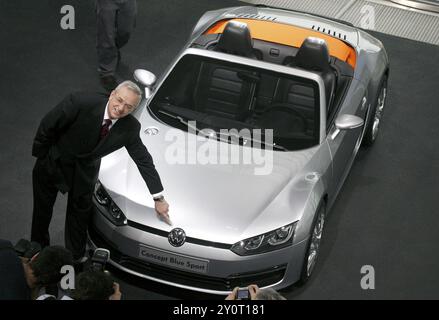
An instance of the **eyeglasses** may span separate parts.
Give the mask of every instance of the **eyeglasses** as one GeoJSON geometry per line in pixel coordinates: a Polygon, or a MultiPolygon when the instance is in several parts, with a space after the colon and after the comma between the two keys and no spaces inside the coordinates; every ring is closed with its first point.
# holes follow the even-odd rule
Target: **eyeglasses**
{"type": "Polygon", "coordinates": [[[126,110],[130,112],[134,110],[135,108],[136,107],[132,105],[125,102],[123,98],[121,98],[118,94],[116,90],[115,93],[115,97],[119,104],[121,104],[125,109],[126,107],[126,110]]]}

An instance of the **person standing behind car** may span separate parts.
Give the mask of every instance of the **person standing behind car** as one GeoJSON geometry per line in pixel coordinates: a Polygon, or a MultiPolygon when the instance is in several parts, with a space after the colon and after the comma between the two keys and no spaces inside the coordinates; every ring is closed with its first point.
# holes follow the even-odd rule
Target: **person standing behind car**
{"type": "Polygon", "coordinates": [[[97,44],[98,70],[102,86],[108,91],[112,90],[117,86],[116,69],[121,58],[120,49],[126,45],[135,26],[137,11],[137,4],[136,0],[96,0],[97,32],[97,44]]]}

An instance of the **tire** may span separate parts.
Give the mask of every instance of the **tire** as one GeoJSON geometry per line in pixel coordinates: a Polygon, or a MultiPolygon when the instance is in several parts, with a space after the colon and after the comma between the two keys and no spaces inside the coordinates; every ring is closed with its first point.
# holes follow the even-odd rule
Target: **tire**
{"type": "Polygon", "coordinates": [[[311,277],[316,265],[320,250],[321,241],[323,233],[323,229],[326,216],[326,205],[323,200],[315,216],[308,242],[307,247],[306,253],[303,261],[301,275],[297,285],[301,286],[304,285],[311,277]]]}
{"type": "Polygon", "coordinates": [[[388,80],[387,75],[384,75],[380,83],[379,89],[377,93],[377,97],[375,99],[374,104],[371,110],[370,109],[371,115],[366,130],[364,134],[364,137],[362,142],[363,146],[371,146],[376,140],[378,135],[379,129],[381,123],[382,117],[386,104],[387,92],[388,92],[387,88],[388,80]]]}

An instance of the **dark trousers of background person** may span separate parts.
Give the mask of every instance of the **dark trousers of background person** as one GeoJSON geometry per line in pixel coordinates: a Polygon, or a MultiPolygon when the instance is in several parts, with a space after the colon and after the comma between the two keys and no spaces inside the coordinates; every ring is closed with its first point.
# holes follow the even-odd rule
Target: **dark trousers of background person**
{"type": "Polygon", "coordinates": [[[114,75],[120,56],[119,49],[123,47],[128,41],[135,26],[137,11],[137,5],[136,0],[96,0],[97,30],[97,46],[98,62],[99,66],[98,70],[101,76],[114,75]]]}
{"type": "MultiPolygon", "coordinates": [[[[53,209],[59,189],[56,185],[53,173],[47,158],[41,159],[37,159],[33,171],[33,195],[34,201],[31,240],[39,242],[43,247],[50,245],[49,226],[52,217],[53,209]]],[[[72,252],[74,259],[78,259],[84,256],[85,252],[87,237],[87,230],[92,214],[92,194],[87,193],[80,196],[75,196],[73,190],[68,192],[68,198],[65,225],[65,246],[72,252]]]]}

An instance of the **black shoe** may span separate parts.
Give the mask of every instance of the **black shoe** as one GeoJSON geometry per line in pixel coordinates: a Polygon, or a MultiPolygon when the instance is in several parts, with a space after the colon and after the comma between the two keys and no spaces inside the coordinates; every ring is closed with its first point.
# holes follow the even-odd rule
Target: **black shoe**
{"type": "Polygon", "coordinates": [[[113,75],[108,75],[104,76],[101,76],[100,81],[101,81],[101,85],[109,92],[110,92],[116,88],[118,84],[117,80],[116,79],[113,75]]]}

